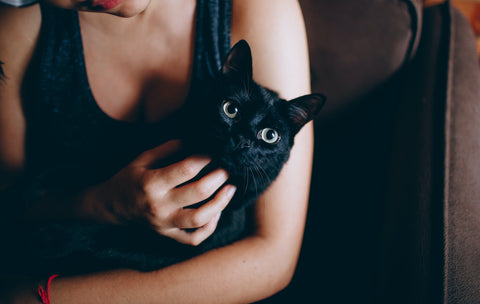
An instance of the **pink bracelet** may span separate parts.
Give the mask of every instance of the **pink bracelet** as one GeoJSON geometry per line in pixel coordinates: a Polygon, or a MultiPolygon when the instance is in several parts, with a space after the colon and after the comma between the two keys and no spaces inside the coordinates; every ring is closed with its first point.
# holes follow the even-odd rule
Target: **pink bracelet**
{"type": "Polygon", "coordinates": [[[49,295],[51,282],[54,281],[52,280],[60,275],[57,274],[53,274],[55,275],[50,276],[48,280],[45,288],[42,286],[41,285],[38,289],[38,294],[42,303],[43,304],[50,304],[50,299],[49,295]]]}

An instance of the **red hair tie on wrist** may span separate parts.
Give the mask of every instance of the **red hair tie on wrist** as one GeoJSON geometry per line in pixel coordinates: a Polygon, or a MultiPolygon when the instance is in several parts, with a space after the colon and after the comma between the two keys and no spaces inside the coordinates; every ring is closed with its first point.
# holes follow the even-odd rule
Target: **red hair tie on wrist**
{"type": "Polygon", "coordinates": [[[42,286],[41,285],[38,289],[38,294],[42,303],[43,304],[50,304],[50,300],[49,295],[50,287],[52,280],[60,275],[56,274],[53,274],[55,275],[50,276],[48,280],[45,288],[42,286]]]}

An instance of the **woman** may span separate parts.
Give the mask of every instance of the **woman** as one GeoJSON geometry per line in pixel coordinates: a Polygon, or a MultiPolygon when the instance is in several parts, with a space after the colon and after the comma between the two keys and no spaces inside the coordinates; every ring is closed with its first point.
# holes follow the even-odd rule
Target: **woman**
{"type": "MultiPolygon", "coordinates": [[[[213,32],[212,37],[226,35],[216,43],[232,45],[241,39],[247,40],[252,48],[254,79],[262,85],[275,90],[284,98],[288,99],[309,93],[308,53],[304,26],[298,2],[291,0],[239,0],[227,1],[209,1],[225,13],[210,19],[211,27],[206,29],[203,21],[208,16],[198,14],[205,7],[213,7],[204,1],[186,0],[114,0],[96,1],[74,0],[48,0],[22,9],[0,6],[0,55],[5,76],[0,85],[0,189],[5,189],[20,179],[31,164],[48,167],[62,161],[66,150],[75,153],[53,135],[43,133],[38,129],[62,132],[62,126],[77,123],[69,119],[36,121],[28,114],[29,102],[42,100],[42,96],[28,96],[29,86],[37,83],[26,76],[38,60],[40,49],[49,49],[52,39],[60,43],[73,38],[69,35],[59,39],[65,29],[57,25],[50,40],[45,38],[46,24],[71,22],[71,14],[53,7],[78,11],[78,32],[83,49],[67,49],[54,54],[42,53],[46,57],[51,56],[50,64],[42,68],[43,73],[60,82],[76,71],[61,71],[53,64],[65,56],[73,63],[62,68],[85,66],[87,91],[91,91],[97,109],[85,110],[86,116],[97,111],[113,136],[128,142],[131,138],[121,132],[136,124],[155,124],[183,105],[187,98],[191,85],[200,70],[193,67],[204,59],[196,56],[210,50],[217,39],[203,39],[206,50],[199,51],[199,36],[202,31],[213,32]],[[209,29],[222,27],[221,33],[209,29]]],[[[244,239],[158,271],[145,273],[124,269],[74,277],[57,277],[52,282],[49,291],[51,303],[207,303],[254,302],[276,293],[288,284],[294,272],[299,253],[306,216],[313,145],[313,129],[310,123],[298,135],[290,158],[278,178],[256,202],[254,232],[244,239]]],[[[28,219],[75,218],[120,223],[130,220],[145,220],[159,233],[180,242],[197,245],[211,235],[221,214],[234,192],[234,186],[224,186],[212,200],[195,212],[185,212],[182,207],[210,196],[228,179],[228,173],[219,169],[196,182],[182,187],[177,187],[200,171],[210,160],[201,156],[192,156],[183,161],[159,170],[150,170],[149,165],[174,153],[179,149],[179,142],[170,142],[149,150],[124,165],[108,180],[83,189],[80,195],[40,200],[28,210],[28,219]],[[194,233],[187,233],[183,228],[198,228],[194,233]]],[[[43,282],[31,279],[15,280],[9,276],[10,287],[1,296],[14,303],[39,303],[35,288],[43,282]]],[[[89,139],[75,137],[91,154],[93,163],[119,157],[117,164],[128,159],[128,155],[118,156],[89,145],[89,139]]],[[[68,91],[75,91],[82,77],[66,82],[68,91]]],[[[47,115],[62,115],[63,108],[53,105],[47,115]]],[[[38,102],[33,108],[42,114],[49,102],[38,102]]],[[[85,99],[75,96],[74,102],[85,99]]]]}

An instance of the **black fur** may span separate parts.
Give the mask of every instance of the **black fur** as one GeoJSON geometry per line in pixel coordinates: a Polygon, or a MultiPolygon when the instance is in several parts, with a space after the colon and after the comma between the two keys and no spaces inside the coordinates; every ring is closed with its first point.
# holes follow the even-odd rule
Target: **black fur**
{"type": "Polygon", "coordinates": [[[231,50],[222,68],[213,82],[203,88],[200,100],[189,104],[171,118],[170,122],[184,140],[190,153],[207,153],[214,160],[212,166],[225,168],[231,174],[228,182],[237,185],[237,191],[232,201],[223,213],[215,233],[198,247],[183,245],[163,237],[147,228],[138,225],[122,226],[79,223],[56,223],[35,227],[35,233],[16,239],[18,247],[26,246],[35,250],[24,249],[25,260],[35,261],[36,268],[40,271],[55,271],[63,273],[85,272],[108,268],[127,267],[146,271],[160,268],[185,259],[210,249],[228,244],[241,237],[246,221],[243,209],[250,204],[272,183],[289,157],[296,133],[309,121],[315,118],[325,102],[324,95],[313,94],[300,97],[290,101],[283,100],[274,92],[255,83],[252,77],[252,62],[251,51],[246,41],[240,41],[231,50]],[[262,137],[273,142],[268,143],[262,137]]]}

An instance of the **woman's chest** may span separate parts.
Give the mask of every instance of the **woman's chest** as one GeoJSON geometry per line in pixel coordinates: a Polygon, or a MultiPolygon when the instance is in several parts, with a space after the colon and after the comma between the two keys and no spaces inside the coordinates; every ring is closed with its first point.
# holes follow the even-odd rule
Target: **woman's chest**
{"type": "Polygon", "coordinates": [[[85,66],[89,85],[94,98],[101,110],[114,119],[132,122],[158,122],[183,105],[189,92],[192,72],[194,48],[194,9],[189,13],[181,13],[184,21],[175,23],[175,30],[170,26],[162,28],[157,24],[153,24],[144,31],[127,31],[123,36],[103,36],[85,26],[82,30],[85,66]]]}

